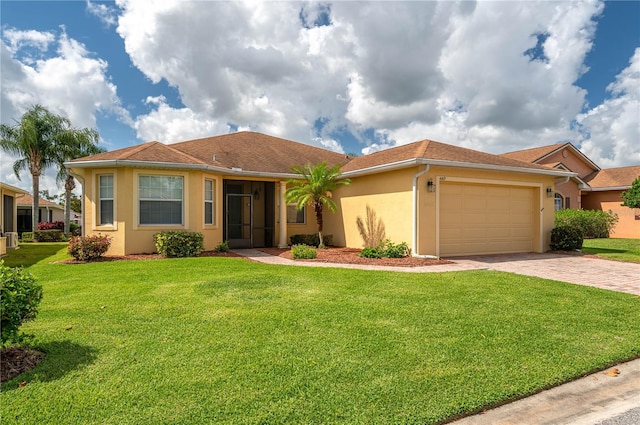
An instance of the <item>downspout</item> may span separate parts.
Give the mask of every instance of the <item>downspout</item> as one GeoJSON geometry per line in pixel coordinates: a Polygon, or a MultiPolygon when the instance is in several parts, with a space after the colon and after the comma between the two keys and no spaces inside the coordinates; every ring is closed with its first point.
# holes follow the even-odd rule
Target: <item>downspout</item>
{"type": "Polygon", "coordinates": [[[412,221],[413,225],[412,240],[412,257],[423,258],[436,259],[436,256],[428,255],[421,255],[417,254],[418,250],[418,244],[417,246],[418,236],[418,188],[417,184],[419,177],[420,177],[429,171],[431,165],[427,164],[423,170],[414,175],[413,180],[413,202],[412,221]]]}
{"type": "Polygon", "coordinates": [[[69,174],[75,178],[80,182],[82,188],[81,199],[81,205],[82,225],[80,226],[81,230],[81,236],[85,236],[85,227],[86,222],[85,205],[85,181],[84,177],[79,175],[72,172],[68,169],[69,174]]]}

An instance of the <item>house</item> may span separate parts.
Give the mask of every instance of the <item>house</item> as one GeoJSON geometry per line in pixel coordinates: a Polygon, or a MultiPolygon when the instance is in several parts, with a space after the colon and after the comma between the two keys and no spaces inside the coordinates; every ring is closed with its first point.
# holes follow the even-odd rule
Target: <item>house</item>
{"type": "Polygon", "coordinates": [[[153,234],[166,230],[202,231],[207,251],[225,239],[233,247],[286,247],[291,235],[316,232],[315,217],[308,207],[301,211],[285,202],[286,181],[297,176],[290,171],[292,165],[316,164],[323,161],[331,165],[340,164],[343,177],[351,179],[352,184],[338,188],[332,195],[339,207],[337,214],[325,213],[325,233],[332,234],[335,246],[362,247],[362,240],[356,229],[356,217],[365,215],[366,205],[370,205],[385,224],[388,237],[395,242],[407,242],[415,255],[436,257],[485,253],[540,252],[547,250],[554,219],[553,187],[558,182],[577,177],[574,172],[426,140],[355,158],[300,143],[253,132],[240,132],[167,145],[152,142],[69,161],[66,166],[82,185],[84,202],[83,228],[86,233],[113,236],[109,255],[154,252],[153,234]]]}
{"type": "MultiPolygon", "coordinates": [[[[23,232],[28,232],[32,231],[33,196],[28,193],[17,200],[17,231],[21,236],[23,232]]],[[[38,222],[49,222],[64,221],[64,207],[51,201],[39,197],[38,216],[38,222]]]]}
{"type": "Polygon", "coordinates": [[[20,198],[26,195],[28,192],[16,187],[0,182],[0,196],[1,200],[0,205],[0,256],[6,254],[6,248],[16,248],[18,244],[17,239],[17,204],[20,198]]]}
{"type": "Polygon", "coordinates": [[[557,144],[502,154],[504,157],[537,164],[547,165],[556,169],[566,170],[575,172],[576,176],[571,177],[555,185],[554,192],[555,209],[571,208],[576,209],[612,211],[618,215],[619,220],[612,232],[611,237],[618,238],[640,238],[640,210],[622,206],[621,193],[630,188],[634,180],[640,176],[640,165],[609,169],[602,169],[570,143],[566,142],[557,144]]]}

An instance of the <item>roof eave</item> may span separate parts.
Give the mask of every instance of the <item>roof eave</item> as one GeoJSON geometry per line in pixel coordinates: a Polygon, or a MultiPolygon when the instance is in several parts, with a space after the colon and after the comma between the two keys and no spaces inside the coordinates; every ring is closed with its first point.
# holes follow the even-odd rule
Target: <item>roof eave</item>
{"type": "Polygon", "coordinates": [[[601,187],[593,187],[589,186],[586,188],[582,190],[595,192],[608,191],[622,191],[630,189],[631,186],[621,186],[601,187]]]}

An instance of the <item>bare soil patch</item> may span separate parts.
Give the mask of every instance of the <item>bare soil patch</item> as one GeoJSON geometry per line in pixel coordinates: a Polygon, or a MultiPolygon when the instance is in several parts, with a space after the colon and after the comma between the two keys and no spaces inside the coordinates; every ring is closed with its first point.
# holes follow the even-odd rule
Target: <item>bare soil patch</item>
{"type": "Polygon", "coordinates": [[[45,355],[44,353],[28,348],[10,347],[0,350],[0,382],[5,382],[19,375],[32,369],[44,359],[45,355]]]}
{"type": "MultiPolygon", "coordinates": [[[[336,248],[332,247],[324,249],[317,249],[317,259],[301,259],[293,261],[317,262],[368,265],[406,267],[415,267],[436,265],[449,264],[453,264],[452,261],[437,259],[428,259],[412,257],[394,258],[370,258],[360,257],[361,249],[347,248],[336,248]]],[[[268,254],[292,260],[291,249],[269,248],[261,248],[259,250],[268,254]]]]}

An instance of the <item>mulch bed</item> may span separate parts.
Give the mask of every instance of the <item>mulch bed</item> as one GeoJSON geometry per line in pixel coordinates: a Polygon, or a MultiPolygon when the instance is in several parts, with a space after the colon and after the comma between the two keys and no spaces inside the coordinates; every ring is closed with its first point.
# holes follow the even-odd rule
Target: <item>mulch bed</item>
{"type": "MultiPolygon", "coordinates": [[[[437,259],[428,259],[412,257],[394,258],[370,258],[360,257],[361,249],[345,248],[336,248],[333,247],[324,249],[317,249],[317,259],[300,259],[295,261],[335,263],[385,266],[408,267],[415,267],[436,265],[449,264],[453,264],[452,261],[437,259]]],[[[292,260],[291,249],[267,248],[261,248],[260,251],[276,256],[292,260]]]]}
{"type": "MultiPolygon", "coordinates": [[[[0,382],[6,382],[14,377],[32,369],[44,359],[45,355],[44,353],[28,348],[8,347],[0,351],[0,382]]],[[[22,387],[25,383],[21,383],[22,387]]]]}
{"type": "MultiPolygon", "coordinates": [[[[154,253],[148,253],[144,254],[134,254],[123,256],[104,256],[90,262],[107,262],[129,260],[158,260],[167,258],[160,254],[154,253]]],[[[203,251],[200,255],[202,257],[240,257],[240,256],[232,252],[203,251]]],[[[73,259],[65,260],[60,262],[64,264],[81,264],[88,263],[85,261],[80,261],[73,259]]]]}

